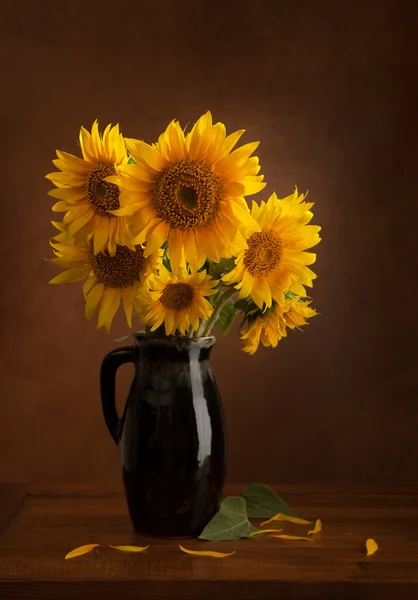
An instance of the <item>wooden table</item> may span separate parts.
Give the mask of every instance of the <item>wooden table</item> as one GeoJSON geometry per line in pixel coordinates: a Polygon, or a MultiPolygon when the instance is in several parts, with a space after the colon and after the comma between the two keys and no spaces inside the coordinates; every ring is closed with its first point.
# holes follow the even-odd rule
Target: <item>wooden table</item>
{"type": "MultiPolygon", "coordinates": [[[[101,492],[73,486],[26,490],[19,486],[2,485],[0,489],[0,528],[0,600],[38,598],[44,600],[90,599],[111,600],[145,599],[254,600],[260,599],[301,600],[337,599],[342,600],[418,600],[418,488],[364,489],[303,486],[273,486],[298,514],[309,519],[322,518],[324,530],[314,538],[314,543],[258,539],[213,543],[185,539],[182,544],[191,549],[237,550],[235,556],[223,559],[205,558],[185,555],[178,548],[178,540],[145,539],[132,533],[124,498],[120,493],[101,492]],[[71,549],[87,543],[100,543],[100,547],[91,553],[65,562],[64,556],[71,549]],[[108,544],[147,544],[151,545],[145,553],[125,554],[109,548],[108,544]],[[365,542],[371,536],[381,546],[375,555],[366,558],[365,542]]],[[[233,484],[226,488],[227,495],[237,495],[245,486],[233,484]]],[[[289,525],[292,532],[305,533],[305,527],[289,525]]]]}

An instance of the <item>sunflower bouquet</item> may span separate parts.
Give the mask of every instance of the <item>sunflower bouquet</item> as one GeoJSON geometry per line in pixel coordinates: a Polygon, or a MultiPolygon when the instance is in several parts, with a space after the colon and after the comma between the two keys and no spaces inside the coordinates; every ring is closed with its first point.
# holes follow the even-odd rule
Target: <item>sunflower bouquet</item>
{"type": "Polygon", "coordinates": [[[308,250],[318,244],[320,227],[311,224],[313,203],[297,191],[280,200],[274,192],[267,201],[253,202],[250,211],[245,196],[260,194],[266,184],[255,152],[260,142],[247,143],[236,148],[244,129],[227,135],[225,124],[212,122],[211,112],[206,112],[187,133],[174,119],[154,144],[122,136],[118,126],[108,125],[101,134],[96,120],[90,132],[82,127],[79,138],[81,158],[59,150],[53,163],[59,170],[46,176],[56,187],[47,192],[57,200],[51,210],[63,214],[62,221],[51,221],[57,231],[50,241],[55,257],[50,260],[64,270],[49,283],[58,284],[84,280],[85,313],[89,320],[98,309],[98,328],[104,327],[109,331],[115,315],[122,305],[128,326],[132,328],[133,312],[145,329],[145,335],[203,337],[210,334],[215,325],[226,334],[237,314],[242,318],[239,331],[245,353],[253,354],[260,344],[275,347],[288,330],[302,326],[316,313],[307,297],[306,286],[311,287],[316,276],[309,266],[315,262],[316,255],[308,250]]]}

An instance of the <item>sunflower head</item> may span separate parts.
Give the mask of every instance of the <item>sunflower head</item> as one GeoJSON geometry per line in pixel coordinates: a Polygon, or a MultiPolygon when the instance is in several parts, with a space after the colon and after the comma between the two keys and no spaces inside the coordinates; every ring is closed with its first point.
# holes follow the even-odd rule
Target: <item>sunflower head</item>
{"type": "Polygon", "coordinates": [[[240,336],[243,343],[243,351],[249,354],[254,354],[258,348],[260,342],[266,347],[276,347],[278,343],[282,338],[287,336],[287,329],[293,329],[307,324],[307,319],[311,318],[317,314],[315,310],[310,307],[310,302],[299,298],[292,294],[286,294],[289,299],[285,300],[283,305],[274,302],[270,308],[266,308],[262,311],[258,309],[252,310],[250,315],[247,319],[247,326],[240,331],[240,336]]]}
{"type": "Polygon", "coordinates": [[[95,254],[91,240],[77,245],[64,228],[51,243],[56,257],[50,261],[61,267],[64,271],[52,279],[49,283],[56,284],[85,280],[83,291],[86,302],[86,317],[90,320],[98,308],[98,328],[104,326],[109,332],[114,316],[122,302],[128,326],[132,328],[132,314],[136,296],[148,277],[161,263],[163,254],[159,251],[145,258],[143,246],[137,245],[132,248],[117,245],[115,253],[111,256],[107,250],[95,254]]]}
{"type": "Polygon", "coordinates": [[[244,197],[259,192],[265,185],[257,157],[251,156],[258,146],[258,141],[233,149],[245,130],[238,131],[227,136],[225,126],[221,123],[212,124],[212,115],[208,112],[199,119],[189,133],[185,134],[176,120],[171,122],[156,144],[150,145],[135,139],[127,139],[126,144],[136,164],[126,164],[117,168],[118,176],[109,176],[106,181],[117,184],[121,187],[120,200],[121,207],[112,214],[128,216],[135,243],[146,244],[146,252],[152,252],[167,241],[168,245],[167,252],[174,271],[188,262],[193,270],[198,270],[208,258],[218,262],[221,258],[233,256],[247,247],[241,228],[256,232],[260,227],[251,216],[244,197]]]}
{"type": "Polygon", "coordinates": [[[117,217],[111,212],[120,207],[118,186],[107,181],[106,178],[116,173],[115,168],[128,162],[128,157],[123,136],[119,132],[119,126],[108,125],[101,136],[95,120],[90,133],[82,126],[80,133],[80,143],[82,158],[57,150],[57,158],[52,163],[60,170],[45,176],[57,186],[47,193],[59,200],[53,207],[53,211],[65,213],[63,221],[68,228],[69,235],[82,240],[93,239],[93,249],[96,254],[106,249],[111,256],[115,254],[117,245],[129,245],[133,250],[130,234],[125,217],[117,217]]]}
{"type": "Polygon", "coordinates": [[[301,296],[306,296],[305,286],[311,286],[316,274],[307,267],[315,262],[316,254],[305,251],[318,244],[320,227],[308,224],[313,216],[311,210],[313,203],[304,202],[306,195],[299,195],[296,188],[293,194],[281,200],[273,193],[267,202],[263,202],[259,205],[253,202],[251,213],[261,230],[247,234],[247,248],[238,253],[234,268],[222,278],[227,284],[236,284],[240,298],[251,298],[261,310],[264,306],[271,307],[274,301],[280,304],[284,303],[285,293],[288,289],[301,296]]]}
{"type": "Polygon", "coordinates": [[[141,320],[154,331],[164,323],[166,335],[174,335],[177,330],[184,336],[191,325],[197,331],[201,319],[207,320],[213,312],[213,307],[206,298],[216,293],[215,287],[220,283],[210,277],[205,270],[189,273],[180,266],[175,274],[167,270],[163,265],[157,273],[150,275],[147,280],[145,288],[138,294],[135,306],[141,320]]]}

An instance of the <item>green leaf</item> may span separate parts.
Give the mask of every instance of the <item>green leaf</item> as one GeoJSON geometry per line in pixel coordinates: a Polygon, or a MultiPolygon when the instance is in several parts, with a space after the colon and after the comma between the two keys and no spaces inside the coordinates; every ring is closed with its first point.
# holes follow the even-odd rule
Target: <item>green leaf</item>
{"type": "Polygon", "coordinates": [[[231,271],[235,267],[235,262],[234,258],[223,258],[217,263],[212,263],[210,267],[209,273],[213,279],[218,279],[224,274],[231,271]]]}
{"type": "Polygon", "coordinates": [[[128,164],[136,164],[136,162],[134,158],[130,155],[128,160],[128,164]]]}
{"type": "Polygon", "coordinates": [[[245,299],[240,299],[234,303],[234,305],[235,309],[240,311],[244,312],[247,310],[249,302],[245,299]]]}
{"type": "Polygon", "coordinates": [[[253,518],[270,518],[279,513],[281,513],[292,516],[297,516],[290,508],[271,488],[264,484],[260,483],[255,483],[250,485],[241,493],[241,497],[245,499],[247,503],[247,507],[248,517],[253,518]]]}
{"type": "Polygon", "coordinates": [[[286,291],[288,292],[285,292],[285,299],[288,300],[293,300],[297,298],[297,295],[296,295],[290,291],[286,291]]]}
{"type": "Polygon", "coordinates": [[[204,270],[208,273],[206,274],[210,274],[213,262],[208,257],[203,264],[198,270],[199,272],[204,270]]]}
{"type": "Polygon", "coordinates": [[[199,537],[200,539],[213,541],[234,540],[249,537],[250,533],[258,530],[248,520],[246,504],[244,498],[238,496],[236,497],[230,497],[223,500],[219,511],[211,520],[199,537]]]}
{"type": "Polygon", "coordinates": [[[166,254],[164,254],[163,257],[163,264],[166,269],[170,272],[171,272],[171,266],[170,261],[166,254]]]}
{"type": "Polygon", "coordinates": [[[222,289],[219,289],[216,294],[214,294],[211,296],[210,296],[207,298],[212,305],[213,306],[217,305],[219,302],[219,301],[223,295],[223,293],[222,289]]]}
{"type": "Polygon", "coordinates": [[[219,315],[216,325],[222,332],[222,333],[226,334],[229,330],[234,320],[236,314],[236,310],[233,303],[231,299],[223,306],[219,315]]]}
{"type": "Polygon", "coordinates": [[[136,334],[132,333],[131,334],[117,338],[112,341],[117,342],[121,342],[125,341],[131,337],[132,337],[136,334]]]}

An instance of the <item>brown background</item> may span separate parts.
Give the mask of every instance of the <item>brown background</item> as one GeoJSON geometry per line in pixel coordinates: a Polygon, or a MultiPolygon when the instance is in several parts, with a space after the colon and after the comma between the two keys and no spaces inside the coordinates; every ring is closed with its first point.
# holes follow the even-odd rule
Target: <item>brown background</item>
{"type": "MultiPolygon", "coordinates": [[[[292,192],[295,183],[315,201],[315,222],[324,226],[316,270],[319,276],[312,296],[321,315],[303,333],[291,334],[275,351],[262,349],[252,358],[240,353],[238,336],[219,337],[212,362],[223,397],[229,433],[229,479],[295,482],[416,482],[418,448],[417,339],[417,60],[415,3],[382,0],[341,2],[167,0],[103,2],[3,1],[0,39],[2,60],[1,127],[1,340],[0,479],[31,482],[120,481],[119,457],[102,419],[98,393],[98,371],[102,355],[116,345],[111,339],[127,332],[120,318],[109,336],[84,319],[80,284],[52,288],[46,284],[56,271],[47,261],[52,199],[45,194],[51,185],[42,176],[51,171],[55,148],[77,153],[77,131],[98,117],[102,126],[119,121],[125,135],[153,141],[174,116],[184,125],[208,109],[231,130],[247,128],[245,141],[262,140],[259,152],[268,186],[263,197],[275,190],[282,196],[292,192]]],[[[130,376],[127,366],[120,378],[119,402],[123,400],[130,376]]]]}

